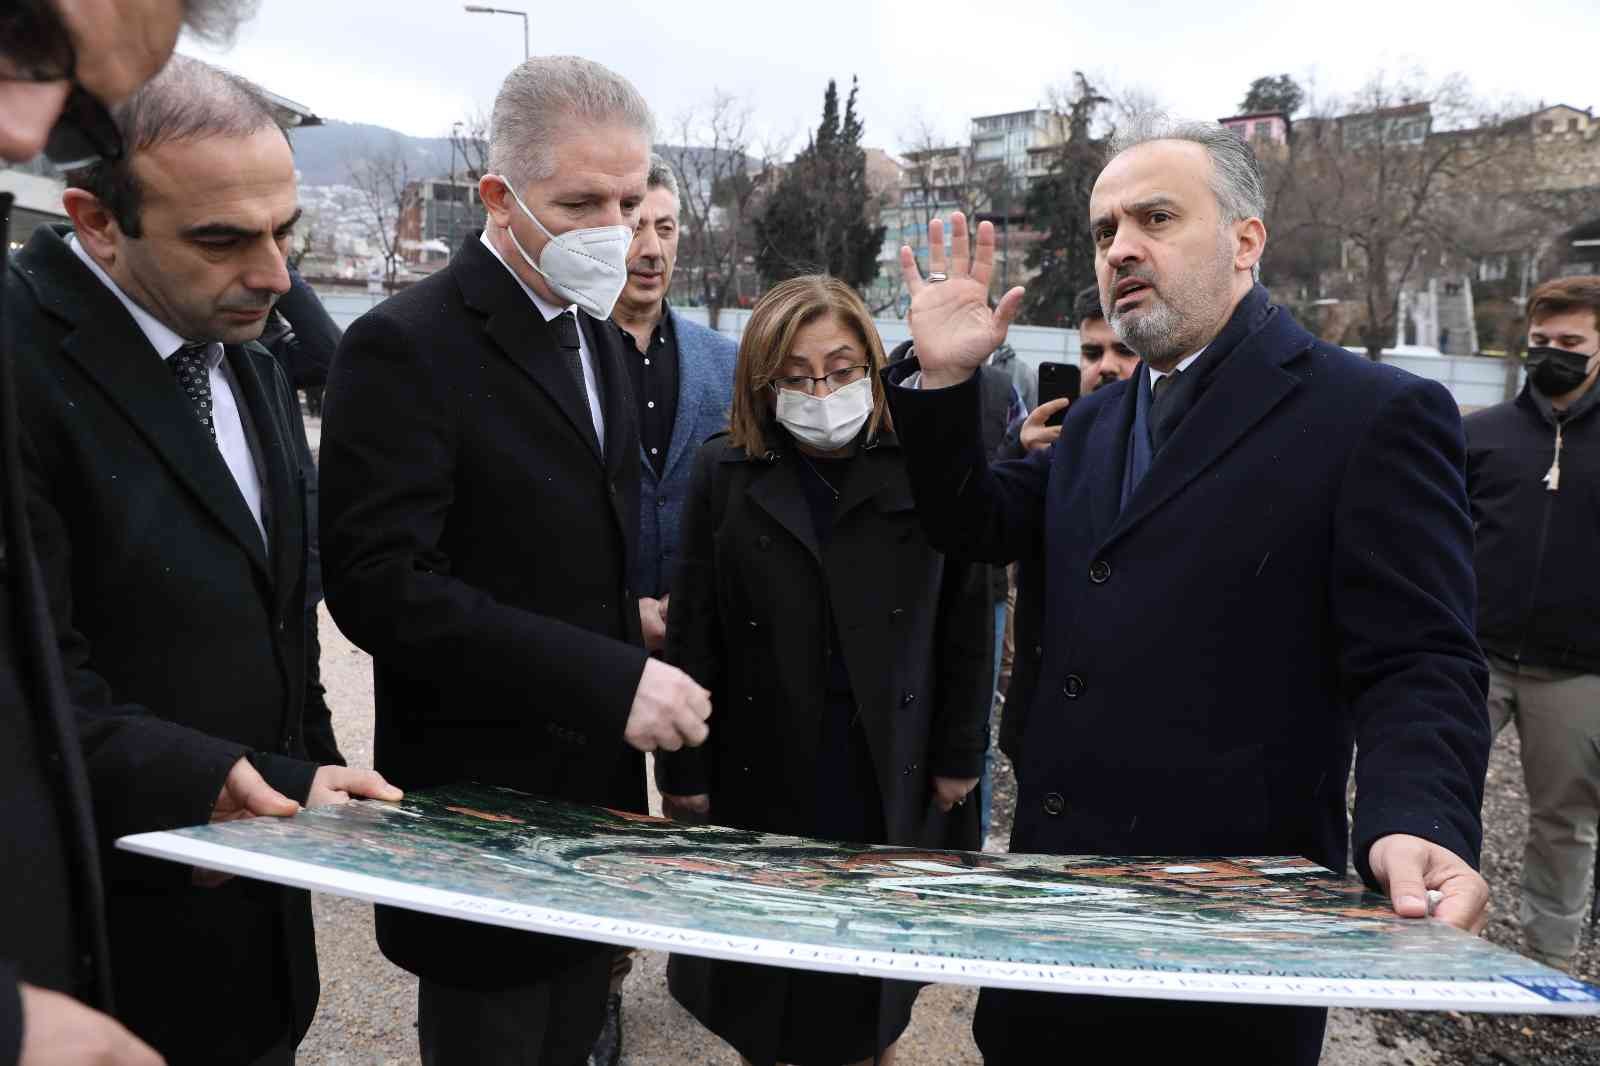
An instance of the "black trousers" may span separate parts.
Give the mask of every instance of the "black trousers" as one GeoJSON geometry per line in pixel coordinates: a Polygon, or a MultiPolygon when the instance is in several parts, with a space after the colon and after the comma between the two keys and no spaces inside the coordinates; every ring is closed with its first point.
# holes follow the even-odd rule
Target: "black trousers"
{"type": "Polygon", "coordinates": [[[611,976],[613,954],[602,951],[582,963],[534,984],[497,989],[458,988],[423,979],[419,982],[418,1031],[422,1066],[583,1066],[602,1025],[611,976]]]}
{"type": "Polygon", "coordinates": [[[987,1066],[1052,1066],[1057,1063],[1115,1063],[1138,1066],[1179,1062],[1214,1053],[1239,1066],[1316,1066],[1321,1054],[1326,1018],[1325,1009],[1166,1001],[984,989],[973,1022],[974,1037],[987,1066]]]}

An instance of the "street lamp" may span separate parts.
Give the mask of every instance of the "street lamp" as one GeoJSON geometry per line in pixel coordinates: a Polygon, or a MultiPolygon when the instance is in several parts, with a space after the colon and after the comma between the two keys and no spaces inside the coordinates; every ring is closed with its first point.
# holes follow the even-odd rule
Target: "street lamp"
{"type": "Polygon", "coordinates": [[[500,14],[514,15],[520,17],[524,24],[524,54],[525,62],[529,57],[529,26],[526,11],[471,4],[465,4],[464,9],[467,13],[500,14]]]}
{"type": "Polygon", "coordinates": [[[450,193],[450,211],[447,242],[448,248],[447,258],[453,257],[456,246],[456,228],[458,205],[455,198],[458,192],[455,176],[455,160],[458,140],[463,124],[460,120],[452,124],[451,134],[450,193]]]}

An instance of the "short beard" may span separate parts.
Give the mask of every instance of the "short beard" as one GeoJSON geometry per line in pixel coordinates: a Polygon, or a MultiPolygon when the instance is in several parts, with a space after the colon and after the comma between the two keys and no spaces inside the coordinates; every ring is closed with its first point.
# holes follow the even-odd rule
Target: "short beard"
{"type": "Polygon", "coordinates": [[[1181,357],[1188,338],[1180,334],[1185,323],[1179,313],[1152,289],[1150,298],[1141,313],[1130,318],[1113,311],[1107,320],[1121,341],[1147,361],[1158,364],[1181,357]]]}
{"type": "Polygon", "coordinates": [[[1107,320],[1123,343],[1152,365],[1170,364],[1195,351],[1209,339],[1202,335],[1211,316],[1226,307],[1230,294],[1232,250],[1227,243],[1227,230],[1220,233],[1215,257],[1197,272],[1171,285],[1172,303],[1153,283],[1143,311],[1130,316],[1116,312],[1114,298],[1107,320]],[[1214,277],[1220,279],[1214,292],[1208,292],[1205,284],[1214,277]]]}

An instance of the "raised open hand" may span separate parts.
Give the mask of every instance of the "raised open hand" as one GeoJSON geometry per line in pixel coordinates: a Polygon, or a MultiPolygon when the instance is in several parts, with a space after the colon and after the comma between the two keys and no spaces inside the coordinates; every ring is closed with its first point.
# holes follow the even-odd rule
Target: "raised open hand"
{"type": "Polygon", "coordinates": [[[1004,340],[1025,292],[1019,285],[1006,292],[992,312],[988,305],[988,289],[994,266],[995,242],[993,225],[986,221],[978,225],[975,252],[970,252],[966,217],[959,211],[951,216],[951,248],[947,263],[942,219],[933,219],[928,226],[930,279],[942,274],[947,280],[923,280],[910,247],[903,246],[900,253],[902,274],[912,298],[908,320],[925,387],[936,388],[960,383],[968,378],[1004,340]]]}

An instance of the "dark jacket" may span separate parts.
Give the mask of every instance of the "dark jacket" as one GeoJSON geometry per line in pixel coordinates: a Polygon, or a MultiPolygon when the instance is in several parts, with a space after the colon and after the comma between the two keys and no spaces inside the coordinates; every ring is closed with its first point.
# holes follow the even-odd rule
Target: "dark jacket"
{"type": "Polygon", "coordinates": [[[1528,387],[1516,400],[1473,413],[1464,420],[1467,443],[1467,477],[1476,537],[1475,561],[1479,589],[1478,636],[1486,651],[1515,663],[1600,674],[1600,448],[1600,387],[1590,389],[1560,421],[1561,447],[1558,489],[1551,492],[1545,479],[1554,461],[1558,420],[1545,402],[1528,387]]]}
{"type": "Polygon", "coordinates": [[[712,691],[715,716],[710,738],[702,748],[657,755],[657,782],[667,794],[711,794],[713,819],[744,828],[803,835],[810,832],[829,612],[836,624],[852,689],[874,758],[888,842],[953,847],[952,833],[974,847],[976,824],[954,831],[930,804],[931,776],[976,777],[987,748],[985,695],[991,682],[993,617],[983,583],[985,567],[950,562],[930,547],[917,522],[899,445],[892,433],[882,433],[853,462],[827,550],[821,550],[798,478],[801,464],[791,444],[780,444],[754,461],[722,435],[700,449],[685,522],[684,552],[669,616],[667,657],[712,691]]]}
{"type": "Polygon", "coordinates": [[[341,331],[309,284],[292,265],[288,270],[291,281],[290,289],[277,302],[274,315],[260,340],[285,368],[292,390],[319,389],[326,385],[328,374],[340,340],[341,331]]]}
{"type": "MultiPolygon", "coordinates": [[[[95,780],[98,820],[105,839],[150,826],[127,796],[153,789],[165,798],[168,824],[204,822],[230,765],[244,749],[276,788],[303,802],[317,764],[341,762],[325,705],[307,706],[303,468],[291,440],[292,398],[280,369],[259,346],[229,347],[226,357],[258,440],[268,548],[216,447],[131,316],[51,228],[39,230],[12,263],[13,319],[28,504],[71,700],[88,736],[97,720],[139,709],[232,743],[198,761],[179,780],[152,776],[155,766],[128,763],[118,779],[95,780]],[[186,786],[184,778],[214,782],[208,794],[186,786]]],[[[107,861],[108,903],[119,1015],[172,1062],[245,1062],[310,1024],[318,985],[307,893],[240,879],[213,890],[194,888],[184,866],[118,854],[107,861]]]]}
{"type": "Polygon", "coordinates": [[[677,564],[683,511],[697,451],[708,438],[727,427],[737,346],[733,339],[676,315],[669,307],[679,358],[677,407],[668,453],[660,477],[641,449],[640,534],[634,591],[640,596],[659,597],[670,592],[669,583],[677,564]]]}
{"type": "MultiPolygon", "coordinates": [[[[932,543],[955,557],[1004,562],[1042,546],[1044,625],[1034,698],[1016,765],[1018,801],[1011,849],[1017,852],[1197,855],[1305,855],[1337,871],[1346,863],[1345,784],[1355,741],[1360,749],[1353,844],[1356,868],[1371,882],[1367,851],[1384,834],[1408,833],[1432,840],[1476,864],[1481,837],[1480,807],[1489,743],[1485,665],[1473,633],[1474,584],[1459,414],[1442,387],[1318,341],[1258,291],[1234,315],[1240,334],[1125,505],[1121,502],[1130,429],[1146,374],[1099,389],[1070,407],[1059,442],[1046,453],[990,466],[979,442],[976,387],[889,391],[918,506],[932,543]]],[[[1092,998],[1038,997],[986,989],[974,1028],[982,1048],[1000,1061],[1023,1060],[1075,1023],[1093,1028],[1105,1004],[1092,998]]],[[[1261,1061],[1314,1061],[1321,1042],[1322,1012],[1289,1010],[1280,1040],[1252,1036],[1269,1012],[1210,1009],[1198,1018],[1221,1020],[1212,1037],[1244,1040],[1261,1061]]],[[[1161,1034],[1177,1019],[1167,1005],[1150,1004],[1117,1021],[1161,1034]]],[[[1185,1014],[1182,1038],[1207,1035],[1185,1014]]]]}
{"type": "MultiPolygon", "coordinates": [[[[1009,450],[1008,424],[1015,385],[1010,370],[985,365],[979,368],[978,374],[980,391],[980,422],[983,446],[987,454],[996,459],[1005,457],[1009,450]]],[[[992,603],[1004,603],[1009,596],[1009,577],[1005,567],[990,567],[988,580],[992,603]]],[[[911,352],[913,342],[906,340],[896,346],[889,355],[890,364],[899,362],[911,352]]],[[[1012,360],[1016,357],[1007,344],[1001,349],[1009,353],[1012,360]]],[[[1025,363],[1016,363],[1024,370],[1029,369],[1025,363]]],[[[988,697],[992,702],[992,692],[988,697]]]]}
{"type": "MultiPolygon", "coordinates": [[[[469,241],[448,267],[367,312],[347,329],[328,386],[321,447],[323,560],[328,605],[343,632],[374,656],[377,769],[408,790],[470,779],[581,802],[645,811],[643,758],[621,739],[646,659],[631,572],[638,533],[639,443],[619,332],[579,315],[604,393],[605,455],[595,452],[591,415],[562,359],[556,335],[508,269],[479,241],[469,241]]],[[[445,984],[494,987],[531,982],[605,947],[379,907],[376,933],[385,956],[414,973],[445,984]]]]}
{"type": "MultiPolygon", "coordinates": [[[[18,984],[20,980],[72,995],[99,1009],[110,1009],[110,976],[101,879],[87,776],[62,678],[47,604],[25,508],[19,459],[10,311],[12,284],[0,271],[0,444],[0,576],[3,580],[0,619],[0,779],[0,888],[5,900],[0,912],[0,1066],[16,1066],[23,1029],[18,984]]],[[[0,193],[0,266],[7,257],[10,195],[0,193]]]]}
{"type": "MultiPolygon", "coordinates": [[[[800,477],[809,476],[786,438],[755,459],[720,435],[699,451],[685,520],[683,557],[669,614],[667,657],[712,691],[713,727],[704,747],[656,756],[657,783],[666,794],[709,794],[713,823],[801,836],[818,833],[818,792],[836,782],[818,781],[827,702],[830,634],[835,633],[868,752],[883,811],[866,819],[881,824],[884,842],[940,848],[978,848],[978,806],[969,802],[945,816],[932,804],[932,776],[977,777],[983,765],[992,667],[993,615],[982,566],[950,562],[930,547],[918,523],[898,441],[883,432],[850,461],[826,547],[821,546],[800,477]]],[[[897,982],[801,981],[794,986],[785,972],[674,955],[669,972],[670,990],[695,1016],[757,1064],[801,1054],[791,1049],[820,1043],[855,1060],[892,1040],[907,1019],[917,986],[897,982]],[[828,1040],[783,1037],[786,1009],[797,986],[811,1011],[848,1013],[828,1040]],[[878,1019],[857,1023],[861,999],[877,996],[878,1019]]],[[[791,1023],[827,1025],[827,1017],[790,1018],[791,1023]]]]}

